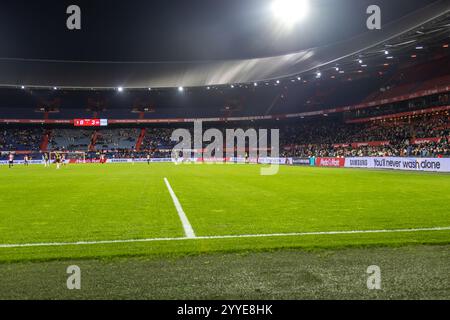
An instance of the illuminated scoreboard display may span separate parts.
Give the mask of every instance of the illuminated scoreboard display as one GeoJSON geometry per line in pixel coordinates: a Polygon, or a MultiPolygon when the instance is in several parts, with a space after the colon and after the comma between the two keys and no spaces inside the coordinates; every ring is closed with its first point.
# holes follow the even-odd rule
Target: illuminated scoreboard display
{"type": "Polygon", "coordinates": [[[74,119],[74,126],[77,127],[99,127],[108,126],[108,120],[106,119],[74,119]]]}

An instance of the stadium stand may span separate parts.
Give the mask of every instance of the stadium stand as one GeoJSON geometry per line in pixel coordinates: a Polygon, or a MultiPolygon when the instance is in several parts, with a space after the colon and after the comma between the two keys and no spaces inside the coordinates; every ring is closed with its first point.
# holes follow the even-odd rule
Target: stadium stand
{"type": "Polygon", "coordinates": [[[49,145],[50,150],[71,150],[75,151],[82,150],[87,150],[91,140],[92,132],[89,130],[65,129],[57,129],[52,131],[50,138],[49,145]]]}
{"type": "Polygon", "coordinates": [[[29,151],[39,151],[39,149],[43,133],[42,129],[3,129],[0,136],[1,136],[0,140],[1,150],[29,151]]]}
{"type": "MultiPolygon", "coordinates": [[[[306,119],[302,121],[282,121],[253,124],[254,128],[279,128],[283,156],[296,156],[300,157],[319,156],[326,157],[349,156],[412,156],[424,157],[433,156],[450,156],[449,140],[450,136],[450,120],[449,111],[432,112],[430,108],[430,112],[420,115],[396,117],[393,115],[388,119],[356,123],[347,123],[337,116],[306,119]]],[[[137,141],[142,132],[140,128],[122,128],[101,130],[61,129],[50,130],[49,150],[53,150],[107,152],[109,157],[116,157],[120,154],[129,156],[133,154],[144,155],[148,153],[155,157],[166,156],[176,143],[171,140],[171,135],[176,126],[156,127],[146,127],[139,153],[135,149],[137,141]],[[90,149],[94,136],[96,136],[94,147],[90,149]]],[[[1,150],[38,152],[42,140],[47,132],[41,129],[8,129],[2,131],[0,138],[1,150]]],[[[224,131],[228,128],[242,127],[246,129],[250,126],[237,123],[222,124],[215,125],[224,131]]]]}
{"type": "Polygon", "coordinates": [[[95,150],[117,150],[119,149],[134,150],[136,145],[138,134],[139,136],[139,129],[112,129],[108,130],[99,130],[95,146],[95,150]]]}

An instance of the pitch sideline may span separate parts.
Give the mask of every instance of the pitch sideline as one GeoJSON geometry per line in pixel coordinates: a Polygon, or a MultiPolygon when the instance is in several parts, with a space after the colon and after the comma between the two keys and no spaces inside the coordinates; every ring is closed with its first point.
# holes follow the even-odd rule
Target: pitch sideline
{"type": "Polygon", "coordinates": [[[39,243],[17,244],[0,244],[0,249],[5,248],[39,247],[62,246],[94,245],[103,244],[137,243],[154,242],[184,241],[205,240],[235,239],[246,238],[259,238],[282,237],[293,237],[321,235],[345,235],[352,234],[385,233],[404,233],[421,232],[444,231],[450,231],[450,226],[448,227],[418,228],[408,229],[375,230],[364,230],[342,231],[307,232],[299,233],[286,233],[264,234],[235,235],[213,236],[182,237],[176,238],[154,238],[140,239],[118,240],[91,241],[69,242],[39,243]]]}
{"type": "Polygon", "coordinates": [[[171,196],[174,204],[177,210],[179,216],[182,223],[183,227],[186,237],[187,238],[191,239],[196,237],[195,233],[183,209],[178,199],[169,182],[167,178],[164,178],[164,181],[171,196]]]}

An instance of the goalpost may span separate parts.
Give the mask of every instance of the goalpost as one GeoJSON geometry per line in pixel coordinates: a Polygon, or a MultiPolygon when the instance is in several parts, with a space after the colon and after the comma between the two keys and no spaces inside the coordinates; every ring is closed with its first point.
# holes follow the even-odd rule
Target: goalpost
{"type": "Polygon", "coordinates": [[[50,161],[50,162],[54,162],[56,159],[56,155],[57,153],[64,158],[66,164],[67,163],[86,163],[86,152],[80,151],[53,151],[49,153],[50,161]]]}

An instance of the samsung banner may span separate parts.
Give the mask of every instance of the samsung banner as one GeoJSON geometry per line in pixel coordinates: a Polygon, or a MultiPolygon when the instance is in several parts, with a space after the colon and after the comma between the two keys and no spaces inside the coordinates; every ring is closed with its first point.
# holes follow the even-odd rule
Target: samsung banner
{"type": "Polygon", "coordinates": [[[407,158],[391,157],[362,157],[358,158],[345,158],[345,167],[354,168],[386,169],[399,170],[420,171],[443,172],[450,172],[450,158],[413,158],[405,157],[407,158]]]}

